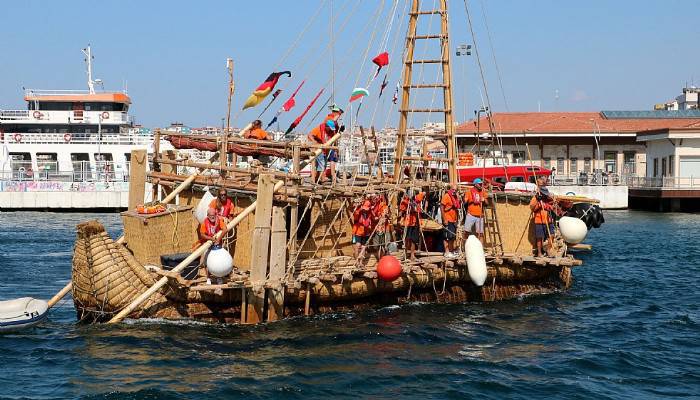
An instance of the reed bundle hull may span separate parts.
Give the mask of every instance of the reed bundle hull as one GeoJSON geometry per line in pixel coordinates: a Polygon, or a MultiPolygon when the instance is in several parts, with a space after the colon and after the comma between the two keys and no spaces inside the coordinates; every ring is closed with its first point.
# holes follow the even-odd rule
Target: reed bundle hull
{"type": "MultiPolygon", "coordinates": [[[[273,288],[284,292],[284,317],[356,310],[417,302],[457,303],[471,301],[497,301],[532,295],[547,294],[567,289],[571,283],[571,265],[542,265],[536,260],[516,260],[493,259],[489,261],[487,283],[479,288],[471,282],[464,259],[446,259],[440,256],[423,256],[421,263],[406,267],[400,277],[392,282],[385,282],[372,276],[371,271],[358,271],[352,276],[327,274],[320,279],[296,279],[273,288]]],[[[78,225],[78,232],[73,258],[73,296],[78,317],[82,321],[107,321],[156,282],[163,275],[148,269],[138,262],[125,246],[112,240],[96,220],[78,225]]],[[[239,323],[245,320],[246,301],[245,294],[253,286],[244,284],[231,284],[219,293],[185,285],[172,275],[170,281],[141,307],[129,315],[130,318],[188,319],[224,323],[239,323]]],[[[562,258],[560,262],[571,263],[570,259],[562,258]]]]}

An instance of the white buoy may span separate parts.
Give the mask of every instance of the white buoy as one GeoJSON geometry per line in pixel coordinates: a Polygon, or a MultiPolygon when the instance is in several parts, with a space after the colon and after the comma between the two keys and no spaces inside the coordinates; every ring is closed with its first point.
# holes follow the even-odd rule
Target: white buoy
{"type": "Polygon", "coordinates": [[[221,248],[211,250],[208,256],[206,261],[207,269],[211,275],[218,277],[222,277],[226,276],[231,273],[233,265],[233,260],[228,250],[221,248]]]}
{"type": "Polygon", "coordinates": [[[199,223],[202,223],[207,216],[207,211],[212,200],[216,199],[210,192],[209,190],[206,190],[204,195],[197,205],[194,212],[195,217],[199,223]]]}
{"type": "Polygon", "coordinates": [[[469,276],[474,284],[478,286],[482,286],[487,278],[487,270],[485,256],[482,244],[476,236],[470,235],[465,243],[465,250],[469,276]]]}
{"type": "Polygon", "coordinates": [[[559,227],[561,234],[563,238],[566,243],[575,244],[582,242],[585,238],[587,234],[588,230],[586,224],[580,219],[568,216],[564,216],[559,219],[559,227]]]}

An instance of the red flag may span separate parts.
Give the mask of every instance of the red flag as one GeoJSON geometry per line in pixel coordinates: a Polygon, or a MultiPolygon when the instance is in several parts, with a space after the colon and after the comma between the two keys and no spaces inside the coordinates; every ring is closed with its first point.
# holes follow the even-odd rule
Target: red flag
{"type": "Polygon", "coordinates": [[[294,121],[290,126],[284,134],[288,134],[294,130],[298,125],[316,101],[320,96],[324,90],[323,87],[317,94],[306,108],[302,114],[298,117],[294,121]]]}
{"type": "Polygon", "coordinates": [[[306,80],[304,80],[292,94],[288,100],[283,104],[282,109],[286,112],[290,111],[295,105],[295,97],[298,92],[304,84],[306,80]]]}
{"type": "Polygon", "coordinates": [[[383,52],[378,55],[374,58],[372,60],[373,63],[378,66],[378,68],[373,78],[374,80],[379,73],[381,69],[389,63],[389,55],[387,52],[383,52]]]}
{"type": "Polygon", "coordinates": [[[380,68],[389,64],[389,55],[387,52],[383,52],[375,57],[372,61],[375,64],[380,68]]]}

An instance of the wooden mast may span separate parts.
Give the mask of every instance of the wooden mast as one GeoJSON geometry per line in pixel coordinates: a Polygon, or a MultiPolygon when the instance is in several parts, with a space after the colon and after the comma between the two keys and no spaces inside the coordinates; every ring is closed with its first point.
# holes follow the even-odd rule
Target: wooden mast
{"type": "MultiPolygon", "coordinates": [[[[228,140],[227,140],[230,133],[231,108],[232,102],[232,97],[234,93],[235,87],[233,76],[233,61],[231,58],[227,58],[227,68],[229,76],[227,113],[226,128],[223,137],[222,143],[222,147],[223,151],[220,156],[221,165],[225,165],[229,157],[227,152],[228,140]]],[[[235,167],[237,163],[237,155],[234,153],[231,160],[235,167]]]]}
{"type": "Polygon", "coordinates": [[[406,57],[404,61],[402,96],[394,168],[394,174],[397,180],[401,179],[403,162],[419,161],[425,164],[430,161],[440,164],[447,163],[450,183],[458,183],[456,168],[456,144],[454,133],[451,80],[449,34],[447,0],[440,0],[439,10],[420,10],[420,0],[412,0],[412,6],[409,15],[409,22],[406,40],[406,57]],[[445,132],[432,134],[422,133],[413,133],[409,135],[407,131],[409,113],[444,113],[445,132]],[[447,158],[429,158],[425,148],[421,157],[405,156],[407,137],[416,137],[423,136],[442,141],[447,151],[447,158]],[[421,108],[410,108],[410,91],[415,88],[443,88],[443,108],[439,109],[421,108]],[[412,84],[412,78],[413,64],[442,64],[442,82],[431,84],[412,84]],[[416,40],[433,40],[440,40],[441,54],[440,59],[414,59],[416,40]],[[425,15],[440,15],[441,21],[441,34],[416,35],[418,18],[425,15]]]}

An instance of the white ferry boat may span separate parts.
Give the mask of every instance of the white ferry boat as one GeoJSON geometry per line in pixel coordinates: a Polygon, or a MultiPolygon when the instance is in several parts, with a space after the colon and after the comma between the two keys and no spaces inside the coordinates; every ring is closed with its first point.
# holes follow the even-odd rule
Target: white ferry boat
{"type": "MultiPolygon", "coordinates": [[[[0,110],[0,209],[103,208],[124,208],[127,204],[130,153],[135,149],[153,150],[153,137],[148,130],[135,128],[128,112],[132,101],[126,91],[116,92],[96,90],[96,85],[102,85],[102,81],[92,77],[92,54],[89,46],[83,50],[86,62],[88,90],[46,90],[26,89],[24,99],[28,103],[25,110],[0,110]],[[83,193],[97,193],[91,196],[58,196],[62,193],[83,193]],[[25,194],[30,193],[53,193],[53,196],[25,194]]],[[[162,148],[171,148],[168,143],[164,143],[162,148]]]]}

